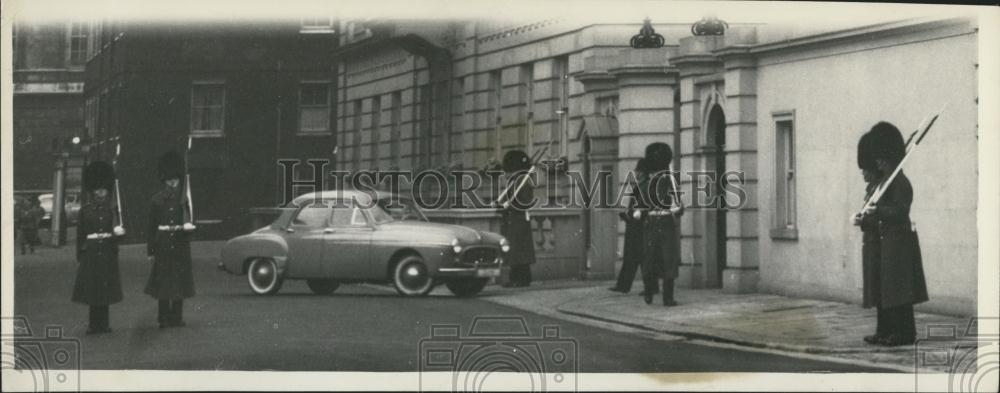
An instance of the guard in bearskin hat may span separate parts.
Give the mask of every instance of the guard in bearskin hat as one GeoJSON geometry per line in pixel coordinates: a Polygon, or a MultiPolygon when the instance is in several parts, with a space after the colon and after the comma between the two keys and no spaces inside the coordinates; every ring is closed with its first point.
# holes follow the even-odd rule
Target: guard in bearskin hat
{"type": "Polygon", "coordinates": [[[674,281],[678,275],[680,260],[680,245],[677,227],[677,223],[684,210],[674,200],[674,188],[668,170],[673,155],[669,145],[657,142],[647,146],[644,159],[647,167],[647,174],[639,179],[639,192],[640,202],[644,208],[637,209],[633,214],[634,219],[642,221],[642,269],[644,288],[643,296],[646,303],[651,304],[653,300],[653,295],[659,291],[659,279],[663,279],[662,297],[664,306],[673,306],[677,304],[674,298],[674,281]]]}
{"type": "Polygon", "coordinates": [[[868,185],[866,199],[880,187],[888,187],[880,200],[874,206],[855,216],[855,225],[860,226],[863,233],[863,306],[877,308],[877,326],[875,334],[863,338],[868,343],[889,346],[912,344],[916,337],[913,305],[928,300],[917,234],[913,230],[909,215],[913,197],[913,189],[907,177],[901,171],[890,184],[884,184],[905,154],[905,145],[902,135],[896,127],[886,122],[880,122],[871,128],[861,139],[858,146],[858,164],[868,185]]]}
{"type": "Polygon", "coordinates": [[[77,229],[76,256],[78,263],[78,269],[71,301],[89,305],[89,322],[87,334],[94,334],[111,332],[109,320],[109,305],[119,302],[123,299],[118,262],[118,237],[124,233],[116,223],[120,221],[120,216],[116,221],[116,211],[111,202],[111,195],[114,188],[115,174],[113,168],[106,162],[99,161],[89,164],[85,169],[83,175],[83,184],[85,192],[89,194],[89,201],[80,209],[77,229]]]}
{"type": "MultiPolygon", "coordinates": [[[[637,271],[642,263],[642,254],[643,248],[641,220],[634,218],[633,215],[636,211],[646,207],[640,202],[640,198],[637,194],[637,185],[633,191],[625,211],[618,214],[625,223],[625,233],[622,263],[615,286],[608,288],[612,291],[629,294],[637,271]]],[[[648,166],[646,158],[640,158],[637,163],[633,173],[636,183],[648,175],[648,166]]]]}
{"type": "Polygon", "coordinates": [[[165,187],[151,198],[147,235],[147,254],[152,263],[151,273],[144,292],[159,300],[158,309],[158,323],[161,328],[167,327],[184,326],[183,315],[183,300],[194,295],[194,290],[190,244],[193,226],[189,221],[189,206],[182,190],[185,173],[184,161],[178,153],[171,151],[160,157],[158,168],[159,178],[165,187]]]}
{"type": "Polygon", "coordinates": [[[514,287],[525,287],[531,284],[531,264],[535,263],[534,241],[528,214],[526,209],[533,201],[533,189],[530,178],[516,195],[512,195],[532,165],[527,154],[520,150],[513,150],[506,153],[503,160],[503,170],[507,174],[509,186],[505,200],[512,201],[501,211],[501,234],[509,241],[510,249],[505,258],[505,262],[511,266],[509,280],[505,286],[514,287]]]}

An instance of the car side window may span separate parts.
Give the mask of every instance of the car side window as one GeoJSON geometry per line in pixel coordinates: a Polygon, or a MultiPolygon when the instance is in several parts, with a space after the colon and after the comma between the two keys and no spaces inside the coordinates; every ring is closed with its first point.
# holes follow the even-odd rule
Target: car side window
{"type": "Polygon", "coordinates": [[[312,204],[305,207],[300,210],[293,221],[293,225],[299,225],[317,228],[325,227],[330,214],[330,208],[322,204],[312,204]]]}
{"type": "Polygon", "coordinates": [[[331,226],[351,226],[352,215],[353,211],[357,209],[353,206],[347,205],[349,206],[335,206],[333,209],[333,216],[331,220],[331,226]]]}
{"type": "Polygon", "coordinates": [[[358,207],[354,207],[352,212],[351,225],[354,226],[367,226],[367,220],[362,211],[358,207]]]}

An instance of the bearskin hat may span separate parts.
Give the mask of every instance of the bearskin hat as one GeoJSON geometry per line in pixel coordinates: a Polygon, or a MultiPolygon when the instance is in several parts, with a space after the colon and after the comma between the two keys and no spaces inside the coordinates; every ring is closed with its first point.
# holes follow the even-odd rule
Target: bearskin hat
{"type": "Polygon", "coordinates": [[[512,173],[530,169],[531,165],[529,157],[524,151],[518,150],[511,150],[505,154],[502,165],[505,172],[512,173]]]}
{"type": "Polygon", "coordinates": [[[867,170],[874,171],[878,169],[875,161],[872,133],[865,133],[859,140],[857,150],[857,157],[858,167],[863,170],[867,170]]]}
{"type": "Polygon", "coordinates": [[[893,125],[887,122],[879,122],[870,129],[867,134],[871,135],[870,139],[871,159],[873,164],[876,159],[883,159],[894,165],[900,161],[905,154],[905,143],[901,132],[893,125]]]}
{"type": "Polygon", "coordinates": [[[169,151],[160,157],[158,165],[158,171],[159,179],[162,181],[173,178],[180,179],[184,179],[185,169],[185,165],[181,156],[175,151],[169,151]]]}
{"type": "Polygon", "coordinates": [[[96,161],[91,163],[84,169],[83,176],[83,184],[85,192],[92,192],[98,189],[104,189],[110,191],[114,188],[115,174],[114,169],[107,162],[101,161],[96,161]]]}
{"type": "Polygon", "coordinates": [[[672,150],[668,144],[660,142],[656,142],[648,145],[645,150],[645,157],[647,169],[652,172],[656,172],[668,169],[668,167],[672,160],[672,150]]]}
{"type": "Polygon", "coordinates": [[[649,166],[648,162],[649,161],[644,158],[640,158],[637,162],[635,168],[635,172],[649,172],[649,166]]]}

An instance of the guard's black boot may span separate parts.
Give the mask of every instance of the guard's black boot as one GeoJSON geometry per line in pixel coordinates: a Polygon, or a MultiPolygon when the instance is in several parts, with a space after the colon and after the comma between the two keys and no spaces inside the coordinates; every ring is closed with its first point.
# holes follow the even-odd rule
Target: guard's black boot
{"type": "Polygon", "coordinates": [[[678,305],[675,300],[673,296],[674,290],[674,279],[664,279],[663,298],[663,305],[667,307],[678,305]]]}

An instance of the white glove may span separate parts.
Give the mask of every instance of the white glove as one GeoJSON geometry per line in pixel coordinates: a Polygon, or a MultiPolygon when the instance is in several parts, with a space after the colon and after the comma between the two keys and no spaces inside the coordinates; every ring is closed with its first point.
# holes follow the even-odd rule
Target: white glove
{"type": "Polygon", "coordinates": [[[185,231],[192,231],[196,229],[196,227],[194,224],[187,222],[182,225],[182,229],[185,231]]]}
{"type": "Polygon", "coordinates": [[[113,228],[113,232],[115,236],[124,236],[126,232],[123,226],[116,226],[113,228]]]}
{"type": "Polygon", "coordinates": [[[632,214],[632,215],[635,220],[639,220],[641,217],[642,212],[639,210],[634,210],[632,214]]]}

